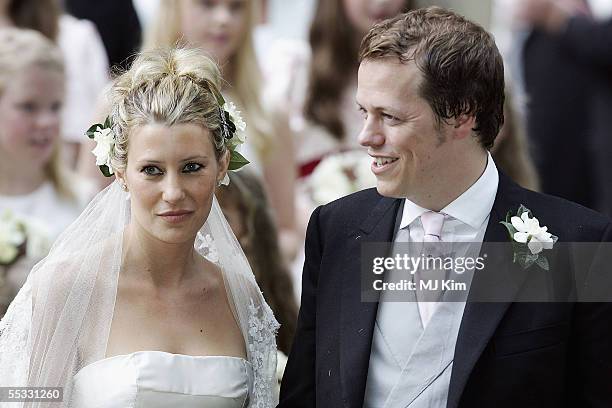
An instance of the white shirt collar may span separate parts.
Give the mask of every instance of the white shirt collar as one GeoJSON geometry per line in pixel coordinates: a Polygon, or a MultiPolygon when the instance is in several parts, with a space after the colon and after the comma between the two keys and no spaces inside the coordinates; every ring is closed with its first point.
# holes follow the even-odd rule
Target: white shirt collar
{"type": "MultiPolygon", "coordinates": [[[[499,180],[499,174],[490,153],[487,153],[487,164],[485,170],[476,182],[457,198],[440,211],[466,224],[475,229],[480,228],[489,215],[493,205],[497,191],[499,180]]],[[[429,210],[419,206],[406,198],[405,200],[402,217],[400,224],[400,228],[404,228],[409,225],[416,219],[429,210]]]]}

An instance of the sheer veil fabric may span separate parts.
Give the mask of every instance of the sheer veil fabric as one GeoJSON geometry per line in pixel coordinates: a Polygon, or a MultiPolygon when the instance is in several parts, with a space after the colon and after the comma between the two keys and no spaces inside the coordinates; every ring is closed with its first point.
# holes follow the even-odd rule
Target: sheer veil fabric
{"type": "MultiPolygon", "coordinates": [[[[33,268],[26,283],[10,306],[0,325],[0,386],[64,387],[63,403],[35,402],[0,404],[9,407],[71,407],[72,378],[82,368],[105,357],[113,314],[122,257],[123,232],[130,219],[129,208],[129,196],[116,181],[96,196],[80,216],[56,241],[48,256],[33,268]]],[[[275,407],[277,402],[275,394],[276,348],[275,335],[279,326],[257,285],[251,269],[215,198],[208,218],[198,233],[194,245],[199,254],[218,265],[222,270],[230,305],[244,337],[247,350],[247,358],[254,368],[253,392],[249,397],[249,407],[275,407]]]]}

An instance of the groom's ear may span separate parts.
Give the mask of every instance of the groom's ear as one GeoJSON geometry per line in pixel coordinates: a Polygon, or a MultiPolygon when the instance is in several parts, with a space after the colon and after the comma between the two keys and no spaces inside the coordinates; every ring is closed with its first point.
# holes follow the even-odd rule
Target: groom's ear
{"type": "Polygon", "coordinates": [[[467,138],[471,136],[476,125],[476,119],[474,115],[466,115],[464,114],[452,119],[451,118],[452,131],[454,139],[459,140],[467,138]]]}

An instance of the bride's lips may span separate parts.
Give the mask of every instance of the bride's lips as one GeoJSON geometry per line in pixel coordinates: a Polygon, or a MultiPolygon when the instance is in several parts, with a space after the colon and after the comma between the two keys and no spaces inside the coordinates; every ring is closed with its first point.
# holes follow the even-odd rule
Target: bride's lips
{"type": "Polygon", "coordinates": [[[194,211],[184,210],[176,210],[174,211],[169,211],[158,214],[163,219],[167,222],[172,223],[179,223],[184,221],[192,215],[194,211]]]}
{"type": "Polygon", "coordinates": [[[395,166],[396,166],[399,159],[395,157],[387,156],[371,156],[373,160],[371,167],[371,171],[377,176],[381,175],[387,172],[395,166]]]}

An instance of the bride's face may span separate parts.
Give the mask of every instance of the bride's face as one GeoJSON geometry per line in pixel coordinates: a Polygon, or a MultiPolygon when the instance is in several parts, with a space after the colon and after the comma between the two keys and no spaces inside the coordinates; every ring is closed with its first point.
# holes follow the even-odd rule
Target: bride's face
{"type": "Polygon", "coordinates": [[[157,124],[150,124],[135,129],[130,136],[128,147],[128,157],[126,169],[117,175],[128,187],[131,198],[132,224],[152,237],[167,243],[192,243],[197,233],[209,215],[217,182],[222,179],[227,170],[228,162],[227,155],[217,161],[210,131],[193,124],[182,124],[169,127],[157,124]]]}

